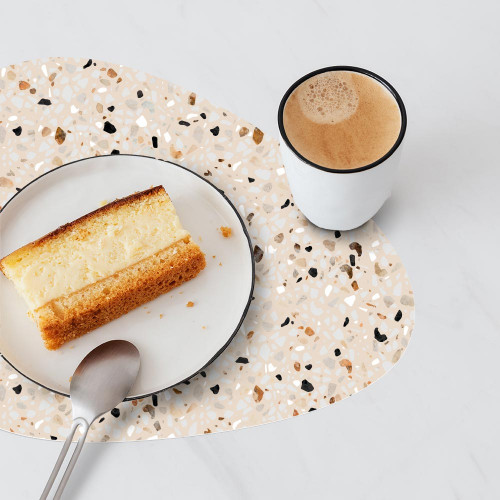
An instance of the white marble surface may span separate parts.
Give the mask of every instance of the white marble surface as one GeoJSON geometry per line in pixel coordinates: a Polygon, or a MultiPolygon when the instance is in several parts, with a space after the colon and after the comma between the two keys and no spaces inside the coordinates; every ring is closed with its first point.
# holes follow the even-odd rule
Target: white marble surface
{"type": "MultiPolygon", "coordinates": [[[[405,100],[409,116],[403,167],[393,196],[375,219],[398,250],[412,279],[417,309],[416,331],[407,353],[395,369],[374,386],[349,400],[309,415],[266,426],[223,434],[165,441],[87,446],[67,490],[67,499],[146,498],[163,491],[159,498],[252,499],[256,498],[429,499],[499,499],[500,428],[498,422],[500,407],[497,396],[499,336],[498,286],[500,279],[498,260],[500,163],[498,152],[500,96],[498,90],[500,33],[498,29],[499,5],[496,1],[428,0],[405,2],[390,0],[345,2],[309,1],[227,1],[113,2],[38,2],[25,0],[2,5],[0,65],[51,55],[86,56],[127,64],[179,83],[257,124],[267,133],[277,134],[276,111],[281,94],[293,80],[314,68],[335,64],[352,64],[375,70],[394,84],[405,100]]],[[[0,433],[0,497],[7,499],[37,498],[62,445],[0,433]]]]}

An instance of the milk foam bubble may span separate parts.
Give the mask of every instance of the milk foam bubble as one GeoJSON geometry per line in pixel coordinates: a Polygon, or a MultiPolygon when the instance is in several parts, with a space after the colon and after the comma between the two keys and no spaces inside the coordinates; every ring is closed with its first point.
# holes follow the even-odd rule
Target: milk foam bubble
{"type": "Polygon", "coordinates": [[[302,111],[310,120],[320,124],[337,124],[350,118],[356,111],[358,107],[359,99],[351,74],[346,72],[331,72],[319,74],[311,78],[297,89],[297,95],[302,111]]]}

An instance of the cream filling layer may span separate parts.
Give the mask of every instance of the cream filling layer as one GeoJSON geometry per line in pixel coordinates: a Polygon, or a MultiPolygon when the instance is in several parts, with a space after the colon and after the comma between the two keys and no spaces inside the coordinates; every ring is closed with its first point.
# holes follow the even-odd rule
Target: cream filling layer
{"type": "Polygon", "coordinates": [[[19,292],[25,299],[30,309],[38,308],[55,298],[67,295],[115,273],[121,269],[136,263],[185,238],[189,237],[189,233],[183,229],[171,201],[166,194],[133,207],[125,206],[101,215],[96,219],[83,222],[69,232],[25,252],[21,249],[15,256],[15,260],[6,270],[8,275],[14,282],[19,292]]]}

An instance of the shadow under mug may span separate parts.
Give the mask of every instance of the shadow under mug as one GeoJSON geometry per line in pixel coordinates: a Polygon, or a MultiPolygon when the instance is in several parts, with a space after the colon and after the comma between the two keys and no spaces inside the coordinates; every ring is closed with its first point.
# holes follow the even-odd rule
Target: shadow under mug
{"type": "Polygon", "coordinates": [[[296,81],[286,92],[281,101],[278,112],[278,124],[281,137],[280,147],[288,180],[296,204],[307,218],[316,225],[325,229],[340,230],[348,230],[358,227],[373,217],[390,196],[400,158],[401,144],[405,134],[407,123],[406,111],[402,99],[394,88],[386,80],[372,72],[362,68],[347,66],[332,66],[313,71],[296,81]],[[285,105],[290,95],[300,84],[316,75],[334,71],[357,72],[372,78],[387,89],[398,104],[401,115],[401,128],[396,142],[386,154],[371,164],[350,170],[341,170],[331,169],[318,165],[301,155],[293,146],[287,136],[283,123],[283,114],[285,105]]]}

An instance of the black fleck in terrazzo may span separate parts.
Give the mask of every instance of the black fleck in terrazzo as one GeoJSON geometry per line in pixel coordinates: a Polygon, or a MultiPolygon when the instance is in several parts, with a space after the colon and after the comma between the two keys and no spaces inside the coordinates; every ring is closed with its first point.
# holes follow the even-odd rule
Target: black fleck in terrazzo
{"type": "MultiPolygon", "coordinates": [[[[168,438],[237,429],[299,415],[337,403],[371,384],[392,368],[408,344],[414,323],[414,300],[405,269],[389,242],[372,221],[352,232],[324,231],[309,224],[292,201],[276,140],[228,111],[222,110],[195,93],[136,70],[91,59],[58,59],[29,62],[0,69],[0,206],[32,179],[62,164],[82,158],[110,154],[140,154],[174,161],[205,176],[231,199],[246,222],[253,243],[256,272],[255,296],[244,324],[227,350],[212,364],[186,384],[137,401],[125,402],[91,426],[88,439],[101,442],[168,438]]],[[[20,375],[0,359],[0,428],[15,433],[47,439],[64,439],[71,420],[71,400],[41,388],[20,375]]]]}

